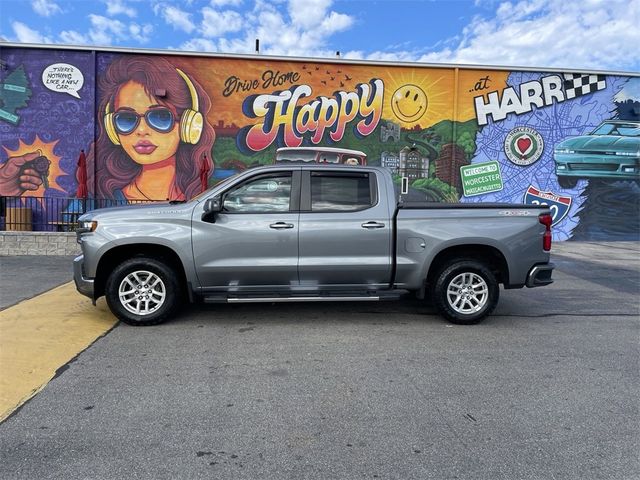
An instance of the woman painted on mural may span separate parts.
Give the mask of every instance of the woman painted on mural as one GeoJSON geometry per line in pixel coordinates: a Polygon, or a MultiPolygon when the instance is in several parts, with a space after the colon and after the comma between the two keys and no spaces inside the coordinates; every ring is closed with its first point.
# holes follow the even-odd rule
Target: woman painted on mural
{"type": "Polygon", "coordinates": [[[99,105],[99,136],[89,155],[88,163],[96,165],[95,193],[98,198],[110,198],[118,200],[186,200],[202,191],[200,177],[204,161],[210,170],[214,170],[211,151],[216,134],[205,118],[211,106],[209,97],[199,84],[162,57],[124,56],[113,61],[100,80],[99,87],[101,98],[99,105]]]}

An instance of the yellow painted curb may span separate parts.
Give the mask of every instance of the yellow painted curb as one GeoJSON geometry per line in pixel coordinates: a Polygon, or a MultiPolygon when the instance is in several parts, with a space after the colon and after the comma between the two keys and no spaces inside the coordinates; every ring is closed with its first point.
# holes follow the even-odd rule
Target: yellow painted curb
{"type": "Polygon", "coordinates": [[[70,282],[29,300],[24,301],[0,312],[0,421],[2,421],[25,402],[39,392],[54,377],[56,370],[68,362],[107,332],[117,323],[117,319],[111,314],[104,301],[99,302],[97,307],[93,306],[90,299],[79,294],[76,290],[74,284],[70,282]]]}

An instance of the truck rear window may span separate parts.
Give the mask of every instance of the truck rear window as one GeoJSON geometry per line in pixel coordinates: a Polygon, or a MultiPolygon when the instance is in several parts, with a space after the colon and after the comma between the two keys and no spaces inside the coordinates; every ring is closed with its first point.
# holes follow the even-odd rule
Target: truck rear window
{"type": "Polygon", "coordinates": [[[369,174],[345,175],[339,175],[323,174],[318,172],[314,172],[311,177],[311,212],[356,211],[368,208],[373,205],[371,193],[369,174]]]}

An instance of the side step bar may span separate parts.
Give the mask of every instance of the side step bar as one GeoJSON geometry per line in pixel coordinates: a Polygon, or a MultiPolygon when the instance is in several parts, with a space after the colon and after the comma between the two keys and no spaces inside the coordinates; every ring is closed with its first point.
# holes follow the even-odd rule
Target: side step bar
{"type": "Polygon", "coordinates": [[[380,296],[369,296],[339,297],[335,296],[329,297],[311,296],[309,297],[233,297],[227,299],[227,303],[249,303],[272,302],[284,303],[291,302],[314,302],[337,301],[380,301],[380,296]]]}
{"type": "Polygon", "coordinates": [[[392,291],[394,292],[372,295],[348,295],[342,296],[338,295],[298,296],[235,296],[213,295],[203,297],[203,303],[276,303],[299,302],[327,302],[350,301],[377,301],[396,300],[408,292],[404,290],[392,291]]]}

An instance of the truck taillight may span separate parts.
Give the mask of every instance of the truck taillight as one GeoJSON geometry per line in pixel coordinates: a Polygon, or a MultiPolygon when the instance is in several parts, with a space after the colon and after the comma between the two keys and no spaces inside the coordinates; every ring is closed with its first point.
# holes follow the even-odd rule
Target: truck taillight
{"type": "Polygon", "coordinates": [[[543,251],[551,251],[552,238],[551,229],[553,219],[551,213],[539,214],[539,222],[545,226],[545,231],[543,237],[543,251]]]}

